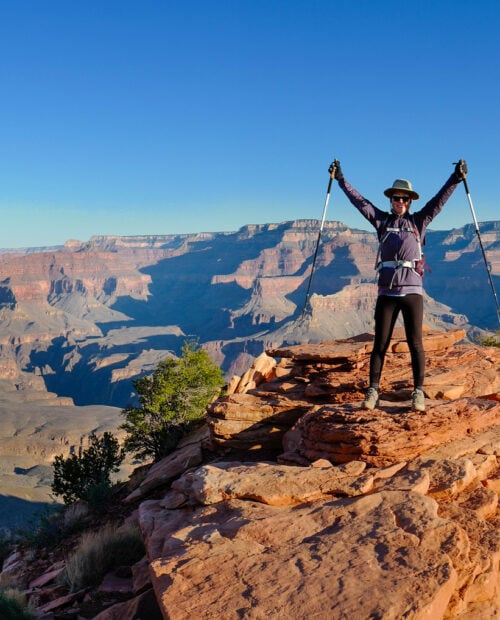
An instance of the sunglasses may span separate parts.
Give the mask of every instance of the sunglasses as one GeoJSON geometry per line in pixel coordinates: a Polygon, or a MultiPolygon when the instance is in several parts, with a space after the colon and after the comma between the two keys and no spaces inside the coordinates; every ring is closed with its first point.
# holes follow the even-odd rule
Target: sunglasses
{"type": "Polygon", "coordinates": [[[409,202],[411,198],[409,196],[405,196],[393,195],[391,198],[391,200],[397,202],[402,201],[405,203],[409,202]]]}

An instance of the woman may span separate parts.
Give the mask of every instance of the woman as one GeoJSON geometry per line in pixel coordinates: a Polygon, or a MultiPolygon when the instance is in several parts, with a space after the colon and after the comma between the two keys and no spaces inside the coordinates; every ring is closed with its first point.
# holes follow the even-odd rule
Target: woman
{"type": "Polygon", "coordinates": [[[374,409],[379,403],[379,384],[386,353],[398,315],[402,314],[408,346],[410,350],[414,387],[412,395],[412,410],[425,412],[425,398],[423,388],[425,369],[425,357],[422,335],[423,313],[423,291],[422,282],[424,267],[422,252],[426,228],[439,213],[457,186],[466,176],[468,170],[465,160],[460,160],[455,166],[454,171],[441,189],[420,211],[410,214],[411,202],[419,198],[418,193],[414,191],[410,182],[404,179],[397,179],[384,193],[390,200],[390,213],[384,212],[365,198],[345,180],[338,160],[334,160],[328,172],[335,178],[350,201],[375,228],[379,238],[379,250],[376,262],[378,274],[378,295],[375,310],[375,333],[373,349],[370,360],[369,388],[362,406],[366,409],[374,409]]]}

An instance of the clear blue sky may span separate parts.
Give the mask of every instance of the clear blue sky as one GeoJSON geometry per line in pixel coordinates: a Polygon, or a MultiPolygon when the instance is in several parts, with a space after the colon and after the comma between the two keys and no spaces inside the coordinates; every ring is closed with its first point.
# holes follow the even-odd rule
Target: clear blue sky
{"type": "MultiPolygon", "coordinates": [[[[357,0],[194,0],[186,1],[138,0],[20,0],[0,3],[1,146],[0,151],[0,247],[38,246],[63,243],[68,239],[86,240],[93,234],[161,234],[235,230],[246,224],[321,217],[328,180],[327,168],[334,156],[341,160],[346,178],[372,201],[384,208],[383,190],[398,177],[409,178],[425,200],[436,192],[453,169],[452,162],[463,156],[469,163],[469,186],[479,222],[499,219],[500,168],[500,3],[496,0],[421,0],[417,2],[357,0]]],[[[448,229],[471,223],[471,212],[461,186],[431,228],[448,229]]],[[[368,226],[334,185],[327,217],[361,229],[368,226]]]]}

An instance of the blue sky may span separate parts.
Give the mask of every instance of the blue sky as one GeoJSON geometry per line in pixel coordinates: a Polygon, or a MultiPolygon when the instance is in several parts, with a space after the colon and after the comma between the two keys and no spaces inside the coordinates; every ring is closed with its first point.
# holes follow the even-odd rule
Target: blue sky
{"type": "MultiPolygon", "coordinates": [[[[0,247],[44,246],[101,234],[162,234],[236,230],[242,225],[321,217],[331,159],[340,158],[347,179],[378,206],[386,206],[382,191],[398,177],[409,178],[424,201],[436,192],[453,169],[452,162],[463,156],[469,163],[469,187],[479,222],[499,219],[500,49],[498,42],[500,4],[495,0],[420,0],[416,2],[356,0],[141,1],[83,0],[0,2],[1,147],[0,152],[0,247]]],[[[460,187],[431,228],[450,229],[473,221],[464,190],[460,187]]],[[[369,227],[334,185],[327,217],[361,229],[369,227]]]]}

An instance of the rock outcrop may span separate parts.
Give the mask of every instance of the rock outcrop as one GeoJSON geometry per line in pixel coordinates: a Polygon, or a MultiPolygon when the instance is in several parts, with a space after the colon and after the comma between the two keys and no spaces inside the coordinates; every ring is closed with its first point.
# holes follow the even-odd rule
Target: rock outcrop
{"type": "MultiPolygon", "coordinates": [[[[278,363],[261,358],[242,380],[233,382],[235,391],[211,405],[208,421],[214,443],[228,452],[225,458],[189,467],[183,475],[170,477],[167,491],[158,499],[146,499],[165,484],[165,478],[152,471],[128,500],[143,498],[138,510],[154,587],[164,618],[317,618],[417,618],[476,620],[497,617],[500,612],[500,514],[497,503],[500,490],[500,350],[459,343],[464,334],[460,330],[446,334],[428,333],[425,340],[429,366],[428,410],[423,414],[409,411],[409,364],[404,342],[396,337],[387,360],[384,397],[378,409],[362,413],[359,406],[370,346],[370,337],[267,351],[278,363]],[[275,460],[269,457],[280,437],[284,450],[275,460]],[[253,459],[235,461],[235,454],[253,459]]],[[[161,469],[178,473],[176,457],[170,457],[161,469]]]]}
{"type": "Polygon", "coordinates": [[[252,449],[278,446],[284,439],[288,453],[296,442],[299,456],[311,460],[324,457],[334,462],[346,462],[361,454],[363,459],[375,465],[389,464],[399,458],[398,450],[406,458],[415,456],[446,438],[451,439],[489,426],[496,415],[495,404],[483,397],[500,392],[499,353],[496,347],[479,347],[466,343],[458,344],[464,337],[464,330],[441,332],[427,331],[424,341],[428,359],[425,392],[431,406],[424,415],[408,411],[411,388],[411,370],[407,345],[402,330],[397,328],[386,359],[381,386],[382,409],[374,413],[360,410],[359,403],[366,388],[372,339],[371,334],[363,334],[351,339],[278,348],[257,359],[253,368],[233,387],[234,391],[211,406],[207,417],[215,442],[221,446],[252,449]],[[300,417],[300,421],[286,438],[285,434],[300,417]],[[264,360],[268,364],[263,372],[264,360]]]}
{"type": "Polygon", "coordinates": [[[495,617],[500,609],[500,540],[498,512],[497,461],[499,432],[479,435],[467,453],[462,447],[449,448],[445,458],[438,450],[422,459],[400,464],[400,468],[363,470],[364,462],[336,467],[324,461],[308,468],[258,464],[213,463],[185,475],[162,500],[145,502],[140,506],[140,522],[146,539],[153,584],[165,618],[220,617],[347,618],[476,618],[495,617]],[[187,501],[182,508],[171,502],[172,494],[183,494],[187,501]]]}

